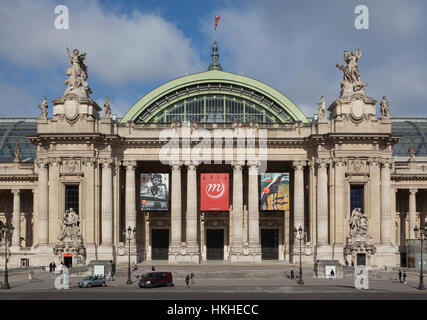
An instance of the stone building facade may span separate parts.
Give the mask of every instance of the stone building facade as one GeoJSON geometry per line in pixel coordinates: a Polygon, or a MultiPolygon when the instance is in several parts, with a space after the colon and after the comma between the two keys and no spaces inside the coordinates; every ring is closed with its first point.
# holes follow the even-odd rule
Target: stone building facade
{"type": "MultiPolygon", "coordinates": [[[[403,136],[393,133],[388,101],[384,96],[377,111],[377,101],[367,96],[357,68],[361,51],[345,52],[346,66],[338,66],[344,73],[341,92],[327,109],[323,96],[315,117],[308,119],[286,96],[262,82],[243,76],[223,71],[218,59],[218,47],[214,44],[211,64],[208,71],[175,79],[155,89],[142,98],[120,119],[113,117],[108,97],[103,110],[90,96],[83,56],[77,50],[72,55],[66,93],[60,98],[53,100],[53,115],[49,117],[45,98],[40,105],[42,115],[32,123],[35,131],[26,135],[26,141],[34,146],[33,158],[23,159],[22,151],[24,143],[14,146],[14,160],[0,162],[0,219],[16,227],[11,237],[10,260],[11,265],[46,265],[52,261],[84,265],[92,260],[112,260],[118,263],[127,261],[128,251],[124,229],[136,227],[136,238],[131,241],[131,263],[167,258],[170,263],[188,262],[199,263],[212,259],[218,259],[233,263],[260,263],[269,259],[294,262],[299,253],[299,242],[295,239],[294,228],[302,227],[307,234],[303,242],[303,262],[309,264],[324,259],[334,259],[343,264],[365,264],[372,268],[405,264],[406,241],[415,237],[412,230],[424,220],[427,209],[427,158],[418,155],[414,148],[396,155],[393,151],[403,136]],[[265,172],[288,172],[290,177],[289,210],[264,211],[259,208],[260,167],[263,163],[265,172]],[[200,210],[200,173],[228,173],[230,177],[230,207],[228,211],[206,212],[200,210]],[[168,211],[146,211],[140,200],[140,176],[145,173],[164,173],[170,176],[168,211]],[[220,137],[220,147],[213,152],[224,160],[208,163],[187,156],[202,139],[200,131],[213,137],[217,131],[232,133],[231,144],[225,145],[225,137],[220,137]],[[254,154],[240,158],[238,131],[254,135],[254,154]],[[162,148],[169,142],[175,155],[161,162],[162,148]],[[65,225],[70,208],[77,213],[79,221],[65,225]],[[162,139],[166,131],[181,139],[162,139]],[[354,211],[358,207],[362,215],[358,221],[354,211]],[[366,232],[362,232],[361,222],[366,226],[366,232]]],[[[4,131],[2,146],[17,123],[26,123],[22,120],[10,122],[4,131]]],[[[217,141],[210,141],[208,147],[212,149],[217,141]]]]}

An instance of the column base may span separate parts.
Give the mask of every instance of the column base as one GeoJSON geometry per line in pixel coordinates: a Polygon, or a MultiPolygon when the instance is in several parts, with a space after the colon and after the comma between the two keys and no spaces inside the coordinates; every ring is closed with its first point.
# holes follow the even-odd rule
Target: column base
{"type": "Polygon", "coordinates": [[[115,254],[115,250],[114,245],[102,245],[97,248],[97,253],[98,259],[96,260],[112,260],[114,261],[115,254]]]}
{"type": "Polygon", "coordinates": [[[389,267],[396,267],[400,266],[400,256],[396,255],[397,251],[395,247],[390,244],[391,245],[386,245],[376,246],[376,250],[375,254],[371,257],[371,264],[376,267],[380,268],[389,267]]]}
{"type": "Polygon", "coordinates": [[[318,245],[316,249],[316,254],[317,260],[328,260],[332,259],[332,255],[333,251],[332,247],[329,245],[318,245]]]}
{"type": "Polygon", "coordinates": [[[261,251],[261,246],[258,244],[250,245],[246,243],[244,243],[244,244],[232,246],[231,247],[229,259],[230,259],[230,263],[241,263],[239,262],[248,263],[260,263],[262,262],[261,251]]]}
{"type": "Polygon", "coordinates": [[[195,263],[200,264],[201,256],[198,244],[187,244],[183,242],[181,245],[175,244],[171,244],[169,248],[168,256],[168,260],[170,264],[177,263],[195,263]]]}

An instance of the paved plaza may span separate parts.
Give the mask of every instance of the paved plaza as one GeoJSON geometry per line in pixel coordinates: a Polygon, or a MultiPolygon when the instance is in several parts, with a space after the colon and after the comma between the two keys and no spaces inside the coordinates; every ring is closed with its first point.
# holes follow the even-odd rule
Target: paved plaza
{"type": "Polygon", "coordinates": [[[427,299],[427,292],[417,289],[419,277],[416,273],[408,272],[407,284],[399,283],[396,272],[377,272],[374,279],[369,279],[370,290],[357,290],[354,285],[354,278],[332,279],[317,279],[309,268],[304,270],[304,285],[298,285],[296,280],[292,280],[287,277],[291,268],[298,274],[298,268],[290,266],[282,266],[278,264],[269,266],[236,266],[220,265],[202,265],[194,266],[179,265],[175,266],[165,265],[156,266],[156,271],[172,271],[175,287],[164,287],[148,289],[141,289],[137,287],[137,275],[151,271],[151,266],[141,265],[132,274],[133,285],[126,285],[127,275],[127,270],[125,266],[119,266],[114,281],[107,281],[107,287],[85,288],[77,288],[77,282],[83,278],[84,274],[70,276],[70,288],[66,290],[55,290],[54,280],[58,274],[42,272],[34,273],[29,281],[28,274],[10,275],[9,282],[11,286],[11,290],[0,290],[0,300],[67,300],[71,299],[84,300],[106,300],[110,299],[129,300],[267,300],[319,299],[323,300],[346,299],[427,299]],[[186,287],[185,280],[185,274],[195,273],[195,284],[186,287]]]}

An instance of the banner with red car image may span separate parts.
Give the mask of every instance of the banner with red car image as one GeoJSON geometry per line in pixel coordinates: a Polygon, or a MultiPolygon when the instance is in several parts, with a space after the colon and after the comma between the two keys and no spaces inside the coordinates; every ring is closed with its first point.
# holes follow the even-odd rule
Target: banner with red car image
{"type": "Polygon", "coordinates": [[[289,210],[289,173],[265,173],[261,175],[261,179],[260,210],[289,210]]]}
{"type": "Polygon", "coordinates": [[[201,181],[200,185],[201,190],[200,195],[201,193],[200,211],[229,211],[229,173],[201,173],[200,176],[201,181]]]}

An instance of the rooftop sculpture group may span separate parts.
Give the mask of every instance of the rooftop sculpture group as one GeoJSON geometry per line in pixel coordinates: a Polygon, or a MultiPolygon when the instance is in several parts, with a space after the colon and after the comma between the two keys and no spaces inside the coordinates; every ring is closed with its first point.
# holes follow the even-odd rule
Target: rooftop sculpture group
{"type": "Polygon", "coordinates": [[[73,50],[73,54],[71,55],[68,47],[67,50],[71,65],[71,67],[67,68],[66,73],[69,77],[64,83],[68,85],[64,95],[71,94],[75,94],[81,97],[88,97],[92,92],[87,81],[88,75],[87,70],[87,66],[83,63],[86,57],[86,53],[80,54],[79,50],[75,49],[73,50]]]}
{"type": "Polygon", "coordinates": [[[341,83],[341,96],[348,95],[355,93],[359,93],[364,94],[364,88],[368,84],[360,79],[360,72],[358,66],[358,60],[362,57],[362,53],[361,49],[356,49],[351,52],[349,51],[344,51],[344,60],[347,64],[347,66],[343,65],[336,65],[338,69],[342,70],[344,74],[343,79],[341,83]]]}

